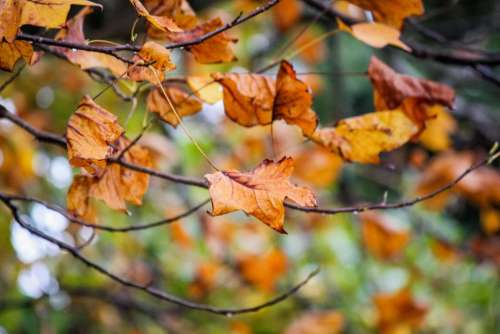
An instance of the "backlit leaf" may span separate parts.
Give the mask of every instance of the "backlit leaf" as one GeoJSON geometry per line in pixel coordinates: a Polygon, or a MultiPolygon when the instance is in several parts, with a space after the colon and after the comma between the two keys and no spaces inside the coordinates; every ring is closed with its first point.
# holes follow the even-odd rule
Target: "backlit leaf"
{"type": "Polygon", "coordinates": [[[407,51],[412,50],[407,45],[400,40],[400,31],[392,27],[382,24],[373,22],[365,23],[360,23],[348,26],[341,21],[337,19],[339,29],[348,32],[358,39],[366,44],[375,48],[382,48],[389,45],[395,46],[407,51]]]}
{"type": "Polygon", "coordinates": [[[248,214],[253,216],[280,233],[286,233],[283,227],[285,211],[283,201],[287,198],[300,205],[309,207],[313,207],[317,204],[314,195],[309,189],[293,185],[289,180],[293,170],[293,159],[285,157],[279,161],[264,160],[256,169],[251,172],[244,173],[237,171],[219,171],[205,176],[209,183],[209,190],[212,203],[212,215],[221,215],[239,210],[242,210],[248,214]]]}
{"type": "Polygon", "coordinates": [[[410,16],[416,16],[424,14],[424,7],[421,0],[346,0],[349,2],[366,10],[372,11],[376,21],[384,23],[397,29],[401,29],[404,19],[410,16]]]}

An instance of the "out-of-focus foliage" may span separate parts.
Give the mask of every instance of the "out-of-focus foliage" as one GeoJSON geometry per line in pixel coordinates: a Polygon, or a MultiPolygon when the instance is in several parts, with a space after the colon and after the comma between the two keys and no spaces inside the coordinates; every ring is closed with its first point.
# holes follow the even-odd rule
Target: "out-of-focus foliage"
{"type": "MultiPolygon", "coordinates": [[[[124,158],[160,170],[200,177],[214,172],[199,151],[195,141],[221,170],[251,171],[266,158],[292,157],[296,164],[288,188],[300,183],[314,191],[318,202],[334,207],[367,203],[386,203],[429,193],[452,181],[500,140],[499,87],[482,80],[467,67],[443,65],[415,58],[395,48],[373,49],[363,43],[355,24],[351,33],[332,33],[335,21],[320,19],[309,25],[317,14],[300,1],[284,1],[274,9],[226,32],[217,42],[167,53],[172,62],[158,64],[163,57],[144,47],[139,53],[144,61],[151,61],[179,85],[165,88],[195,143],[182,130],[170,109],[155,108],[164,97],[160,90],[134,81],[120,81],[115,88],[128,96],[137,90],[137,102],[125,101],[83,72],[82,58],[93,54],[75,52],[69,62],[47,54],[34,65],[25,67],[17,79],[1,93],[0,103],[39,129],[67,135],[71,149],[73,135],[86,131],[95,134],[90,123],[72,133],[66,123],[74,124],[84,96],[96,96],[99,109],[112,114],[106,122],[113,138],[94,138],[85,143],[90,155],[70,150],[87,172],[71,166],[65,151],[38,142],[6,120],[0,121],[0,191],[29,195],[65,206],[70,185],[75,192],[66,206],[81,217],[116,227],[154,221],[179,214],[209,197],[208,191],[153,178],[135,181],[144,187],[130,188],[129,177],[119,166],[102,164],[143,130],[148,129],[138,142],[149,154],[130,150],[124,158]],[[301,136],[316,129],[316,114],[308,118],[307,125],[290,126],[290,117],[282,116],[252,123],[265,125],[245,128],[226,118],[228,86],[206,85],[212,73],[242,78],[285,56],[293,67],[290,77],[311,88],[298,107],[318,114],[320,129],[307,141],[301,136]],[[401,91],[391,92],[400,100],[381,111],[380,103],[389,101],[367,72],[373,54],[401,73],[445,83],[456,91],[456,101],[450,111],[452,97],[432,98],[401,91]],[[113,167],[106,182],[94,184],[91,177],[113,167]],[[417,103],[425,112],[424,120],[408,113],[417,103]],[[364,140],[379,138],[379,146],[364,147],[364,140]],[[188,88],[196,93],[186,101],[177,96],[186,96],[188,88]],[[352,163],[346,161],[379,162],[378,166],[352,163]],[[306,32],[296,41],[294,37],[307,26],[306,32]],[[392,121],[397,132],[386,131],[392,121]],[[109,144],[119,138],[120,147],[109,144]]],[[[480,168],[452,189],[416,206],[382,212],[330,215],[286,211],[286,236],[277,233],[241,211],[213,217],[208,206],[173,224],[131,233],[108,233],[74,225],[37,202],[23,205],[26,219],[51,235],[76,246],[94,238],[81,252],[121,276],[143,284],[152,284],[179,296],[201,302],[232,307],[261,303],[298,281],[319,264],[321,273],[289,300],[256,313],[230,317],[218,316],[164,304],[114,283],[13,223],[8,210],[0,209],[0,333],[329,333],[495,333],[500,322],[500,176],[497,164],[480,168]]],[[[168,26],[155,22],[155,1],[145,1],[149,16],[143,16],[155,26],[146,28],[143,18],[130,33],[136,16],[124,1],[102,1],[106,10],[89,13],[85,38],[125,41],[138,32],[137,41],[170,33],[172,42],[187,40],[215,28],[235,17],[239,12],[253,10],[262,1],[241,0],[235,1],[189,1],[199,20],[188,10],[176,12],[168,26]]],[[[489,1],[424,1],[425,11],[422,21],[451,40],[490,50],[500,49],[499,2],[489,1]]],[[[366,5],[367,1],[337,1],[334,8],[356,11],[349,3],[374,11],[375,24],[388,23],[384,29],[399,29],[402,19],[366,5]]],[[[148,68],[121,64],[116,66],[155,84],[160,80],[148,68]]],[[[257,75],[268,84],[279,80],[278,66],[257,75]]],[[[274,110],[278,85],[258,106],[274,110]]],[[[265,94],[259,86],[250,93],[236,89],[256,109],[256,94],[265,94]]],[[[388,43],[406,48],[397,30],[388,43]]],[[[410,30],[405,36],[418,40],[421,36],[410,30]]],[[[28,56],[20,51],[18,57],[31,61],[31,49],[28,56]]],[[[222,211],[243,210],[258,217],[243,206],[222,211]]],[[[1,83],[12,74],[0,72],[1,83]]],[[[102,62],[113,72],[107,56],[102,62]]],[[[234,173],[248,179],[253,174],[234,173]]],[[[279,202],[289,195],[279,193],[279,202]]]]}

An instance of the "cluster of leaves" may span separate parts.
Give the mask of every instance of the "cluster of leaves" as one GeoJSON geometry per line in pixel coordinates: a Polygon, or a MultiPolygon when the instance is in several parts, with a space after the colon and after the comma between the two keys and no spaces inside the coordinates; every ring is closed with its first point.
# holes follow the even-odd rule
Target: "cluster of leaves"
{"type": "MultiPolygon", "coordinates": [[[[272,293],[291,268],[293,257],[277,246],[285,236],[274,235],[243,215],[225,215],[239,210],[281,233],[286,233],[284,226],[286,219],[298,223],[286,225],[319,239],[330,219],[318,214],[367,211],[352,219],[360,222],[359,246],[370,254],[371,267],[377,270],[378,262],[390,265],[404,260],[412,240],[410,229],[392,216],[369,210],[370,206],[324,209],[324,203],[331,199],[329,190],[344,166],[386,163],[387,152],[398,154],[403,146],[414,148],[410,161],[415,169],[425,168],[414,192],[420,197],[393,207],[407,207],[424,200],[427,209],[441,211],[458,195],[479,210],[484,236],[472,240],[472,252],[478,257],[499,263],[497,233],[500,229],[500,172],[485,164],[495,159],[496,150],[481,166],[472,167],[479,156],[469,151],[453,152],[451,137],[459,128],[451,113],[457,93],[446,84],[399,73],[373,55],[366,71],[373,94],[373,111],[337,120],[333,126],[327,125],[316,99],[319,91],[309,76],[300,74],[291,59],[296,55],[312,66],[325,60],[323,40],[330,32],[318,37],[307,26],[288,44],[299,50],[289,58],[280,54],[263,70],[230,72],[227,64],[239,60],[238,41],[226,30],[243,22],[240,16],[226,24],[217,16],[203,22],[186,0],[129,0],[137,15],[146,22],[142,44],[118,44],[107,41],[88,41],[84,33],[85,19],[100,5],[87,1],[72,0],[0,1],[0,68],[12,72],[21,58],[35,71],[51,54],[79,67],[93,78],[101,78],[107,87],[92,98],[83,86],[74,90],[79,100],[66,120],[64,136],[49,137],[67,150],[67,161],[77,172],[67,190],[66,209],[58,210],[69,220],[92,228],[113,231],[114,224],[132,211],[148,219],[158,209],[168,217],[184,212],[179,200],[202,196],[195,190],[188,196],[183,189],[189,185],[208,189],[211,212],[197,215],[201,228],[198,239],[180,221],[169,226],[172,256],[161,260],[155,250],[162,249],[163,238],[152,232],[146,241],[128,235],[119,242],[100,233],[98,237],[121,249],[109,266],[127,273],[126,277],[146,291],[162,270],[175,274],[184,261],[195,263],[191,280],[179,289],[193,298],[203,300],[220,290],[221,280],[228,279],[228,286],[244,290],[245,300],[254,301],[248,285],[266,294],[272,293]],[[187,175],[204,174],[203,180],[158,171],[177,163],[170,142],[160,131],[182,146],[180,170],[187,175]],[[124,119],[108,100],[123,98],[122,88],[130,89],[131,112],[124,119]],[[164,267],[156,270],[144,263],[127,259],[135,250],[151,256],[164,267]],[[24,34],[20,29],[26,25],[56,30],[52,39],[24,34]],[[174,193],[152,182],[155,176],[179,183],[174,193]],[[182,47],[188,70],[170,50],[182,47]],[[85,6],[68,20],[71,5],[85,6]],[[438,153],[427,166],[425,150],[438,153]],[[210,119],[214,108],[223,108],[223,115],[210,119]],[[208,248],[209,258],[198,255],[201,248],[208,248]],[[136,138],[131,137],[130,124],[136,124],[136,138]],[[111,87],[118,97],[102,95],[111,87]],[[265,71],[280,66],[274,77],[265,71]],[[187,75],[174,77],[181,67],[187,75]],[[139,109],[144,111],[143,121],[138,120],[139,109]],[[189,140],[179,139],[181,130],[189,140]],[[203,135],[193,135],[193,127],[203,135]]],[[[413,297],[412,285],[425,270],[417,266],[418,259],[408,265],[416,273],[391,293],[373,289],[358,298],[371,300],[373,310],[360,316],[340,303],[327,303],[323,311],[307,311],[283,327],[286,333],[337,333],[346,328],[377,328],[383,333],[407,333],[429,325],[423,321],[432,308],[413,297]]],[[[374,48],[393,46],[410,54],[413,48],[400,40],[404,19],[425,13],[422,1],[336,1],[332,10],[353,15],[353,22],[337,19],[338,28],[374,48]],[[368,10],[374,22],[357,22],[368,10]]],[[[24,183],[35,178],[31,164],[35,150],[22,127],[41,141],[48,135],[31,129],[29,115],[7,116],[5,107],[2,115],[19,126],[2,129],[0,145],[4,158],[1,168],[6,176],[2,183],[10,191],[25,193],[24,183]],[[13,160],[22,162],[15,169],[13,160]]],[[[285,33],[298,24],[304,10],[302,2],[283,0],[259,5],[253,1],[239,1],[235,6],[255,8],[244,20],[270,9],[274,12],[275,27],[285,33]]],[[[454,263],[467,254],[439,234],[433,237],[431,250],[438,261],[454,263]]],[[[340,220],[335,234],[346,234],[351,242],[357,231],[340,220]]],[[[312,287],[300,297],[312,298],[333,286],[327,279],[323,287],[312,287]]],[[[235,321],[229,325],[234,333],[252,332],[247,322],[235,321]]],[[[336,271],[345,281],[337,284],[348,288],[350,265],[336,271]]],[[[191,323],[174,322],[172,331],[189,332],[191,323]]],[[[4,202],[13,212],[11,201],[2,191],[4,202]]],[[[310,261],[296,254],[294,264],[310,261]]],[[[193,318],[209,328],[210,319],[193,318]]],[[[374,208],[394,208],[385,201],[374,208]]],[[[82,245],[86,253],[93,244],[91,240],[82,245]]],[[[318,250],[311,246],[311,257],[317,257],[318,250]]],[[[288,310],[278,308],[278,314],[286,315],[288,310]]],[[[268,323],[256,326],[266,332],[268,323]]],[[[116,322],[108,314],[103,321],[116,322]]],[[[131,43],[138,41],[133,30],[131,43]]],[[[70,232],[77,239],[77,229],[70,232]]],[[[364,266],[362,260],[355,271],[364,266]]]]}

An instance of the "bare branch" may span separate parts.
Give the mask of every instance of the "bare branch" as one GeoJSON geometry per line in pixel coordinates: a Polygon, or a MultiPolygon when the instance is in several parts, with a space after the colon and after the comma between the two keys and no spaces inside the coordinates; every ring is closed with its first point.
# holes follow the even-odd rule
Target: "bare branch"
{"type": "Polygon", "coordinates": [[[215,314],[230,316],[238,314],[257,312],[262,309],[278,304],[294,294],[310,280],[319,273],[319,268],[311,273],[302,281],[284,293],[264,303],[255,306],[243,308],[225,308],[192,302],[168,293],[148,285],[142,285],[132,281],[128,280],[117,274],[112,273],[102,266],[81,254],[79,250],[70,245],[47,234],[25,221],[19,212],[19,208],[13,204],[13,200],[6,196],[0,193],[0,199],[9,209],[15,221],[23,228],[32,234],[56,246],[72,255],[75,258],[101,274],[122,285],[132,289],[144,292],[160,300],[174,304],[183,307],[215,314]]]}
{"type": "Polygon", "coordinates": [[[18,68],[15,73],[14,73],[5,81],[0,85],[0,93],[17,78],[21,73],[24,68],[25,68],[26,64],[24,64],[18,68]]]}

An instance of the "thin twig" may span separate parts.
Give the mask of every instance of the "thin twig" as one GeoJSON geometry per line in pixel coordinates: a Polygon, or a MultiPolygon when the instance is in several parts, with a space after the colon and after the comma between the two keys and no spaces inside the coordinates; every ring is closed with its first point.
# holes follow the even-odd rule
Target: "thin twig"
{"type": "Polygon", "coordinates": [[[17,78],[21,73],[24,68],[25,68],[26,64],[24,63],[5,81],[0,85],[0,93],[17,78]]]}

